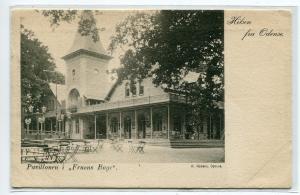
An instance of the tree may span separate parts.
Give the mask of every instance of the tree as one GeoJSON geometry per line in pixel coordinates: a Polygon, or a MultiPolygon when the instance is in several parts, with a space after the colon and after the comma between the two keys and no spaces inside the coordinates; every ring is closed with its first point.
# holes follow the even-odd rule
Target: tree
{"type": "Polygon", "coordinates": [[[224,30],[224,26],[223,11],[210,11],[188,10],[182,11],[176,10],[172,11],[168,10],[154,12],[150,14],[144,13],[139,13],[133,16],[126,18],[116,29],[116,34],[112,39],[110,46],[112,52],[120,47],[126,47],[127,49],[121,59],[122,68],[116,70],[120,82],[124,79],[128,79],[132,81],[136,79],[142,79],[146,77],[152,77],[155,85],[165,86],[165,90],[172,90],[179,93],[183,93],[188,96],[191,109],[190,117],[192,125],[198,129],[199,125],[202,123],[203,113],[207,113],[212,114],[218,110],[217,103],[224,100],[224,40],[223,36],[224,30]],[[196,82],[192,83],[188,83],[184,79],[190,72],[196,72],[200,75],[196,82]]]}
{"type": "Polygon", "coordinates": [[[75,10],[44,10],[40,13],[44,16],[48,18],[50,23],[53,28],[58,27],[61,23],[62,22],[67,22],[69,23],[77,19],[78,19],[78,32],[83,36],[92,36],[92,37],[95,42],[99,40],[99,32],[104,30],[104,28],[97,28],[96,22],[97,24],[97,22],[94,16],[95,15],[99,15],[103,13],[96,10],[95,11],[87,10],[81,10],[83,11],[75,10]]]}
{"type": "Polygon", "coordinates": [[[56,66],[52,57],[48,51],[47,46],[43,45],[35,36],[33,32],[21,26],[21,100],[22,108],[27,112],[30,105],[34,107],[34,111],[38,111],[45,103],[47,96],[49,96],[51,92],[49,86],[49,82],[64,84],[64,76],[60,72],[54,71],[56,66]]]}

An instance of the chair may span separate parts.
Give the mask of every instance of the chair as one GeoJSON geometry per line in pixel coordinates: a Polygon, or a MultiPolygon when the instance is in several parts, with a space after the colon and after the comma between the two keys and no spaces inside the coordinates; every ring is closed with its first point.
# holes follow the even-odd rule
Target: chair
{"type": "Polygon", "coordinates": [[[92,144],[91,151],[92,152],[98,152],[103,148],[103,144],[104,144],[102,140],[98,140],[97,144],[93,146],[92,144]]]}
{"type": "Polygon", "coordinates": [[[78,145],[77,144],[74,150],[69,150],[71,151],[67,152],[64,159],[62,158],[60,159],[63,159],[59,161],[61,162],[68,162],[72,160],[72,162],[76,162],[78,161],[76,157],[77,154],[79,150],[80,146],[78,145]]]}
{"type": "Polygon", "coordinates": [[[143,153],[144,153],[144,149],[146,142],[144,141],[140,141],[137,147],[136,148],[136,152],[143,153]]]}
{"type": "Polygon", "coordinates": [[[134,153],[135,151],[135,147],[136,149],[135,145],[132,140],[128,140],[129,148],[129,152],[134,153]]]}
{"type": "Polygon", "coordinates": [[[114,150],[118,152],[123,152],[123,141],[117,140],[112,144],[114,145],[112,145],[114,150]]]}

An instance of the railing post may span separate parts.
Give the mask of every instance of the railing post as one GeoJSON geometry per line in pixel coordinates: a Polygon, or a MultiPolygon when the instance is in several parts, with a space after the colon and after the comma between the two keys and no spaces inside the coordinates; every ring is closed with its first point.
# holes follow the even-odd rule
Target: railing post
{"type": "Polygon", "coordinates": [[[170,106],[168,103],[167,109],[168,115],[167,113],[168,117],[168,125],[167,134],[167,138],[170,139],[170,106]]]}
{"type": "Polygon", "coordinates": [[[94,117],[94,138],[96,141],[97,137],[97,133],[96,135],[97,131],[97,116],[95,112],[94,117]]]}
{"type": "Polygon", "coordinates": [[[52,127],[53,123],[52,125],[53,121],[52,123],[52,118],[50,118],[50,132],[52,133],[50,133],[52,137],[53,129],[53,125],[52,127]]]}
{"type": "Polygon", "coordinates": [[[119,119],[120,119],[119,124],[120,136],[120,140],[122,137],[122,114],[120,110],[119,115],[119,119]]]}
{"type": "Polygon", "coordinates": [[[108,113],[106,113],[106,139],[108,139],[108,132],[109,128],[108,121],[108,113]]]}
{"type": "MultiPolygon", "coordinates": [[[[151,127],[151,140],[153,137],[153,119],[152,115],[153,117],[152,113],[153,111],[151,106],[150,109],[150,121],[151,125],[150,123],[151,127]]],[[[149,97],[150,97],[150,96],[149,95],[149,97]]]]}
{"type": "Polygon", "coordinates": [[[134,115],[135,121],[135,138],[138,139],[137,130],[138,126],[137,115],[137,111],[135,110],[134,109],[134,113],[135,117],[134,115]]]}
{"type": "Polygon", "coordinates": [[[37,128],[36,126],[37,130],[37,133],[39,133],[39,124],[38,117],[36,117],[36,122],[37,128]]]}

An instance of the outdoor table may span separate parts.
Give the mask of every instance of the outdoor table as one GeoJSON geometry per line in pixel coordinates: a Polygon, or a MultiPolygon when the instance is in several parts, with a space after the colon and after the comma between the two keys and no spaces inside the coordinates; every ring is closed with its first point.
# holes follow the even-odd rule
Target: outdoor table
{"type": "Polygon", "coordinates": [[[55,162],[58,154],[59,154],[59,149],[51,147],[47,147],[43,148],[44,150],[44,159],[41,160],[44,161],[46,160],[47,161],[51,160],[49,161],[55,162]]]}
{"type": "Polygon", "coordinates": [[[39,144],[31,143],[27,143],[25,144],[21,144],[21,147],[48,147],[48,145],[46,144],[39,144]]]}

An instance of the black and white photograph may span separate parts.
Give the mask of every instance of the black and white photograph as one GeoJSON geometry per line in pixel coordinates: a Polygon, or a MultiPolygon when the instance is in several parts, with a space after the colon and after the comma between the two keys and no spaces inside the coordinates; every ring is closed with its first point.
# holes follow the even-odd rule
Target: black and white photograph
{"type": "Polygon", "coordinates": [[[24,12],[20,20],[20,52],[21,130],[21,150],[20,162],[25,163],[174,163],[225,163],[225,154],[224,73],[224,11],[220,10],[91,10],[31,9],[24,12]]]}
{"type": "Polygon", "coordinates": [[[292,46],[294,33],[292,24],[294,11],[288,8],[263,8],[244,7],[234,8],[177,6],[137,7],[12,7],[10,13],[10,123],[10,170],[11,186],[17,190],[21,188],[142,189],[277,188],[290,188],[293,184],[293,116],[293,51],[292,46]]]}

